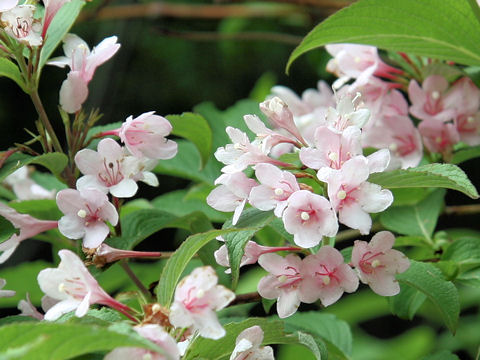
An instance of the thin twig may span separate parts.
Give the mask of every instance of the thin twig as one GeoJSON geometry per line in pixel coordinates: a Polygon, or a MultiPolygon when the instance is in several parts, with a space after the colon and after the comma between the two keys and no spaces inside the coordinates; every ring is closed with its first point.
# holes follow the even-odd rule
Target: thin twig
{"type": "Polygon", "coordinates": [[[151,298],[151,294],[148,290],[138,278],[132,270],[128,264],[126,260],[121,260],[119,263],[125,272],[130,278],[137,287],[146,298],[149,299],[151,298]]]}

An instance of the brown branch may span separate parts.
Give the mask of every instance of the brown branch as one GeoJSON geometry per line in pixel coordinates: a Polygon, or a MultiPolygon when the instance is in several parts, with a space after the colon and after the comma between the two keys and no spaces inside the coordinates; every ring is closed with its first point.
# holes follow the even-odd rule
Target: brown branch
{"type": "Polygon", "coordinates": [[[445,216],[446,215],[465,215],[476,214],[480,213],[480,204],[474,204],[470,205],[465,205],[451,206],[447,206],[444,211],[445,216]]]}
{"type": "Polygon", "coordinates": [[[262,298],[259,294],[258,292],[253,292],[251,293],[247,293],[238,295],[237,294],[235,299],[228,305],[230,306],[245,304],[255,302],[260,302],[262,298]]]}

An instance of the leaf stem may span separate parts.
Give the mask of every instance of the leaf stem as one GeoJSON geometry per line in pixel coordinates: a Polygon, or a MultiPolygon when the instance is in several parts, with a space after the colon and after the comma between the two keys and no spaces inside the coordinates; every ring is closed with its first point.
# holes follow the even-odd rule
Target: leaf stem
{"type": "Polygon", "coordinates": [[[118,263],[120,263],[120,265],[133,282],[141,292],[147,299],[151,299],[152,296],[148,290],[139,279],[132,270],[128,264],[126,260],[122,260],[118,263]]]}

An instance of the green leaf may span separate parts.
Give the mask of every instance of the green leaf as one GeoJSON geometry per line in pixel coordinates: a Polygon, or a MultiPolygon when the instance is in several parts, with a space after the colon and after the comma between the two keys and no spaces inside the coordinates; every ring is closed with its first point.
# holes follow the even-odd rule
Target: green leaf
{"type": "Polygon", "coordinates": [[[284,329],[284,324],[280,321],[275,321],[259,318],[251,318],[238,323],[230,323],[225,325],[226,334],[221,341],[198,337],[191,343],[187,350],[183,359],[188,360],[200,359],[217,360],[229,359],[232,352],[235,347],[235,342],[237,337],[243,330],[256,325],[261,327],[264,332],[264,338],[261,346],[273,344],[300,344],[309,348],[314,354],[317,360],[322,358],[321,353],[316,341],[310,335],[297,332],[293,334],[288,334],[284,329]]]}
{"type": "Polygon", "coordinates": [[[139,335],[132,329],[120,332],[113,326],[108,328],[97,326],[89,326],[77,324],[64,324],[44,322],[40,323],[18,323],[4,326],[0,328],[0,359],[11,359],[64,360],[73,358],[80,355],[100,351],[108,351],[121,346],[139,347],[162,352],[157,346],[139,335]]]}
{"type": "Polygon", "coordinates": [[[319,337],[325,342],[329,355],[336,359],[348,359],[352,352],[352,336],[349,325],[345,321],[337,319],[335,315],[316,312],[298,312],[284,320],[286,324],[286,329],[294,328],[294,329],[303,331],[310,334],[316,338],[319,337]]]}
{"type": "Polygon", "coordinates": [[[401,284],[400,287],[401,288],[400,293],[394,296],[388,298],[389,306],[392,313],[400,318],[412,320],[417,311],[427,298],[425,294],[414,288],[405,284],[401,284]]]}
{"type": "Polygon", "coordinates": [[[72,0],[61,7],[53,19],[47,31],[45,40],[40,55],[39,68],[41,69],[45,64],[55,49],[60,43],[66,34],[72,26],[85,3],[83,0],[72,0]]]}
{"type": "Polygon", "coordinates": [[[18,202],[12,202],[8,205],[20,213],[28,214],[38,219],[45,220],[57,220],[61,218],[64,214],[59,210],[55,200],[51,199],[42,199],[38,200],[26,200],[18,202]]]}
{"type": "Polygon", "coordinates": [[[390,230],[404,235],[417,236],[424,236],[430,243],[435,229],[438,218],[442,210],[444,203],[445,190],[439,189],[430,194],[429,196],[414,206],[401,206],[388,209],[380,215],[380,221],[384,227],[390,230]]]}
{"type": "Polygon", "coordinates": [[[9,239],[12,235],[17,234],[18,234],[19,230],[15,228],[11,222],[5,218],[0,215],[0,244],[5,241],[9,239]]]}
{"type": "Polygon", "coordinates": [[[459,164],[467,161],[472,159],[480,157],[480,146],[476,146],[474,147],[470,147],[456,151],[453,155],[452,161],[450,161],[454,164],[459,164]]]}
{"type": "Polygon", "coordinates": [[[453,283],[444,279],[441,271],[431,264],[419,262],[411,260],[410,268],[405,272],[396,276],[397,280],[402,284],[405,284],[418,290],[424,294],[436,307],[440,312],[446,325],[452,333],[455,333],[457,327],[460,309],[459,298],[458,291],[453,283]]]}
{"type": "Polygon", "coordinates": [[[423,360],[459,360],[459,357],[455,354],[454,354],[447,350],[443,350],[427,356],[422,359],[423,360]]]}
{"type": "Polygon", "coordinates": [[[195,145],[201,156],[201,165],[200,169],[204,167],[210,156],[212,148],[212,132],[208,123],[201,115],[192,113],[184,113],[180,115],[169,115],[165,117],[169,120],[173,127],[172,134],[175,135],[180,136],[191,141],[195,145]]]}
{"type": "Polygon", "coordinates": [[[24,92],[27,92],[25,83],[23,78],[17,65],[16,65],[11,61],[6,58],[0,58],[0,76],[4,76],[16,82],[24,92]]]}
{"type": "Polygon", "coordinates": [[[403,169],[380,173],[375,173],[369,176],[369,181],[377,184],[385,188],[425,188],[434,187],[451,189],[459,191],[476,200],[479,196],[476,189],[467,176],[460,168],[455,165],[449,164],[428,164],[415,168],[403,169]]]}
{"type": "Polygon", "coordinates": [[[52,172],[55,176],[60,177],[61,173],[68,163],[68,159],[66,155],[61,153],[47,153],[42,155],[36,156],[32,156],[19,153],[16,153],[9,157],[0,169],[0,183],[9,175],[21,167],[26,165],[33,164],[37,164],[43,166],[52,172]]]}
{"type": "Polygon", "coordinates": [[[238,283],[240,263],[244,254],[244,248],[248,241],[261,229],[270,223],[274,218],[273,212],[267,212],[253,208],[245,209],[237,223],[234,227],[229,219],[224,225],[222,229],[237,229],[246,228],[248,229],[228,234],[223,237],[228,250],[228,256],[231,268],[232,282],[232,288],[235,289],[238,283]]]}
{"type": "Polygon", "coordinates": [[[450,260],[455,262],[458,266],[461,273],[474,268],[480,266],[480,238],[473,238],[467,237],[454,241],[445,251],[442,256],[442,260],[450,260]]]}
{"type": "Polygon", "coordinates": [[[401,0],[361,0],[337,12],[326,20],[315,27],[292,53],[287,64],[287,72],[295,59],[301,55],[311,50],[330,43],[352,43],[372,45],[384,49],[409,53],[470,65],[480,65],[480,26],[467,1],[449,0],[401,0]]]}
{"type": "Polygon", "coordinates": [[[161,274],[159,283],[156,289],[157,296],[159,303],[167,307],[169,307],[177,284],[188,263],[200,249],[218,236],[224,235],[230,232],[239,231],[235,229],[231,229],[229,230],[213,230],[203,233],[196,234],[188,237],[168,260],[161,274]]]}

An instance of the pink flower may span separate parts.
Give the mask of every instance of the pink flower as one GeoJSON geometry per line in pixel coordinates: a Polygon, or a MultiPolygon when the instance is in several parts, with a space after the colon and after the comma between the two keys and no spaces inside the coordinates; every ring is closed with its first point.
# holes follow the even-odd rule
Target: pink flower
{"type": "Polygon", "coordinates": [[[311,275],[305,281],[320,300],[324,306],[328,306],[336,302],[342,295],[344,291],[351,293],[355,291],[358,287],[358,278],[356,274],[344,261],[342,254],[337,250],[330,246],[322,246],[316,254],[307,256],[304,260],[304,272],[311,275]]]}
{"type": "Polygon", "coordinates": [[[276,254],[265,254],[259,257],[259,264],[270,273],[261,279],[258,285],[258,291],[261,296],[267,299],[277,299],[277,313],[280,318],[288,317],[296,312],[301,302],[308,303],[312,303],[318,299],[312,290],[304,280],[307,276],[304,270],[301,258],[293,254],[289,254],[284,258],[276,254]]]}
{"type": "Polygon", "coordinates": [[[27,166],[23,166],[5,178],[4,182],[10,186],[15,194],[18,200],[50,199],[55,198],[55,190],[48,190],[39,185],[32,180],[29,176],[29,171],[27,166]]]}
{"type": "Polygon", "coordinates": [[[21,312],[18,316],[24,316],[33,318],[38,320],[42,320],[44,319],[44,315],[38,311],[36,307],[32,305],[28,292],[26,295],[26,300],[20,300],[17,307],[21,312]]]}
{"type": "Polygon", "coordinates": [[[235,297],[233,292],[221,285],[217,285],[218,278],[213,268],[206,266],[197,268],[189,275],[184,278],[177,286],[175,293],[174,302],[171,307],[169,319],[172,325],[178,328],[194,327],[192,329],[198,331],[200,336],[213,339],[219,339],[225,335],[225,331],[217,319],[215,312],[227,306],[235,297]]]}
{"type": "Polygon", "coordinates": [[[452,120],[455,116],[456,112],[452,104],[448,101],[447,92],[449,85],[448,81],[442,75],[431,75],[424,80],[421,88],[415,80],[412,80],[409,85],[408,92],[411,103],[410,110],[411,114],[421,120],[444,121],[452,120]]]}
{"type": "Polygon", "coordinates": [[[130,258],[160,258],[163,254],[160,252],[149,252],[128,250],[124,250],[111,247],[104,243],[101,243],[95,251],[93,258],[93,263],[98,266],[98,265],[103,266],[104,264],[113,262],[121,259],[130,258]]]}
{"type": "Polygon", "coordinates": [[[294,235],[294,240],[296,244],[304,248],[309,248],[318,245],[323,236],[335,236],[338,230],[338,224],[336,215],[328,200],[322,196],[310,192],[306,190],[301,190],[292,194],[288,200],[288,205],[282,216],[285,230],[289,233],[294,235]]]}
{"type": "Polygon", "coordinates": [[[459,135],[460,140],[471,146],[480,145],[480,111],[475,113],[471,114],[460,115],[455,118],[454,123],[456,129],[459,135]]]}
{"type": "Polygon", "coordinates": [[[39,220],[27,214],[22,214],[7,206],[1,203],[0,204],[0,215],[10,221],[15,228],[20,229],[19,235],[14,234],[7,240],[0,244],[0,249],[3,253],[0,257],[0,264],[4,263],[13,253],[20,243],[22,241],[33,237],[45,231],[59,227],[58,226],[58,221],[53,221],[39,220]]]}
{"type": "Polygon", "coordinates": [[[66,79],[63,83],[60,92],[60,104],[65,111],[69,113],[74,113],[80,110],[88,95],[88,84],[91,80],[97,67],[101,65],[112,57],[120,48],[120,44],[116,44],[118,38],[114,36],[106,38],[90,51],[88,45],[76,35],[72,34],[67,34],[63,40],[65,56],[52,59],[47,64],[58,66],[63,68],[68,65],[71,70],[66,79]]]}
{"type": "Polygon", "coordinates": [[[255,175],[260,183],[261,184],[252,188],[249,197],[249,201],[251,205],[263,211],[268,211],[274,209],[274,216],[281,217],[284,210],[287,205],[287,201],[291,194],[300,190],[298,183],[294,175],[287,171],[282,171],[275,166],[270,164],[262,163],[255,166],[255,175]]]}
{"type": "Polygon", "coordinates": [[[372,290],[376,293],[383,296],[393,296],[399,293],[400,289],[399,285],[395,278],[395,274],[404,272],[409,268],[410,263],[407,257],[402,253],[391,248],[396,240],[393,234],[387,231],[383,231],[374,235],[369,243],[357,240],[355,241],[352,253],[352,263],[355,267],[362,282],[369,285],[372,290]]]}
{"type": "Polygon", "coordinates": [[[247,177],[242,171],[237,173],[227,174],[222,174],[215,182],[215,184],[222,184],[211,191],[206,200],[208,205],[219,211],[226,212],[234,211],[234,215],[231,223],[235,226],[248,199],[251,189],[257,185],[256,181],[247,177]]]}
{"type": "Polygon", "coordinates": [[[18,2],[18,0],[1,0],[0,3],[0,13],[3,12],[10,10],[17,6],[18,2]]]}
{"type": "Polygon", "coordinates": [[[264,347],[260,347],[263,341],[264,333],[260,326],[255,325],[242,331],[236,338],[236,345],[230,357],[230,360],[248,360],[246,359],[255,360],[274,360],[273,349],[269,346],[264,347]]]}
{"type": "Polygon", "coordinates": [[[441,122],[433,120],[424,120],[418,125],[418,129],[422,137],[425,146],[430,152],[446,153],[450,152],[455,144],[460,141],[460,136],[454,124],[441,122]]]}
{"type": "Polygon", "coordinates": [[[15,291],[9,290],[1,290],[6,284],[6,280],[2,279],[0,279],[0,298],[5,297],[11,297],[15,296],[15,291]]]}
{"type": "MultiPolygon", "coordinates": [[[[19,5],[9,10],[1,13],[1,22],[6,33],[18,41],[29,46],[40,46],[42,43],[41,29],[42,27],[39,20],[35,19],[34,15],[36,8],[34,5],[19,5]]],[[[10,6],[14,2],[8,2],[7,5],[10,6]]]]}
{"type": "Polygon", "coordinates": [[[357,128],[361,128],[369,121],[370,115],[370,111],[367,109],[358,108],[355,104],[358,100],[360,95],[359,93],[353,98],[348,94],[339,99],[335,110],[332,106],[328,110],[326,118],[326,125],[332,129],[340,133],[351,126],[356,126],[357,128]]]}
{"type": "Polygon", "coordinates": [[[361,131],[357,126],[348,126],[341,134],[325,126],[320,126],[315,130],[314,141],[315,147],[305,147],[300,150],[300,159],[307,167],[318,170],[323,167],[329,167],[335,169],[340,169],[343,164],[352,157],[362,154],[361,131]]]}
{"type": "Polygon", "coordinates": [[[114,197],[125,198],[133,196],[139,190],[135,180],[130,177],[137,171],[135,164],[139,159],[126,156],[121,146],[112,139],[107,138],[100,141],[97,148],[98,152],[88,149],[84,149],[78,152],[75,156],[75,162],[80,171],[85,175],[77,180],[77,188],[80,190],[88,188],[96,188],[106,193],[110,192],[114,197]]]}
{"type": "Polygon", "coordinates": [[[59,301],[45,313],[45,320],[52,321],[56,320],[63,314],[67,313],[76,309],[75,314],[78,317],[83,317],[87,312],[91,304],[100,304],[109,306],[119,311],[133,319],[135,319],[128,315],[129,307],[118,302],[111,297],[100,287],[98,283],[89,272],[79,257],[69,250],[60,250],[59,254],[61,261],[57,268],[50,268],[42,270],[38,276],[38,282],[42,291],[48,296],[59,301]]]}
{"type": "Polygon", "coordinates": [[[258,116],[254,115],[246,115],[243,117],[247,126],[252,132],[256,134],[256,140],[260,142],[265,149],[270,149],[274,146],[280,144],[289,144],[298,145],[297,141],[290,137],[283,135],[268,128],[258,116]]]}
{"type": "MultiPolygon", "coordinates": [[[[257,262],[259,257],[264,254],[269,253],[280,251],[292,251],[299,250],[299,248],[289,247],[274,247],[262,246],[253,241],[248,241],[245,247],[243,256],[240,263],[240,267],[246,265],[253,264],[257,262]]],[[[214,253],[215,259],[220,266],[230,267],[230,263],[228,255],[228,250],[226,246],[227,245],[223,245],[214,253]]],[[[221,236],[216,239],[221,241],[225,241],[221,236]]],[[[227,269],[224,273],[231,273],[231,269],[227,269]]]]}
{"type": "Polygon", "coordinates": [[[144,325],[140,325],[133,327],[136,332],[145,338],[151,341],[163,349],[164,354],[162,354],[145,349],[132,347],[120,347],[113,350],[105,356],[104,360],[133,360],[137,359],[162,360],[177,360],[181,358],[175,341],[161,326],[154,324],[146,324],[144,325]]]}
{"type": "Polygon", "coordinates": [[[127,148],[137,158],[146,157],[152,159],[169,159],[174,157],[177,152],[177,145],[174,141],[164,138],[171,133],[172,127],[169,121],[163,117],[154,114],[154,112],[147,112],[135,118],[129,116],[119,129],[104,133],[104,135],[111,133],[111,134],[118,135],[127,148]]]}
{"type": "Polygon", "coordinates": [[[45,11],[43,25],[42,33],[42,37],[44,38],[49,27],[51,22],[56,14],[60,9],[63,5],[71,1],[72,0],[44,0],[45,11]]]}
{"type": "Polygon", "coordinates": [[[344,224],[354,229],[358,229],[361,234],[368,234],[371,227],[372,221],[368,213],[375,213],[383,211],[390,206],[393,201],[393,195],[389,190],[383,189],[378,185],[366,181],[371,172],[379,172],[387,167],[389,159],[389,155],[388,151],[383,151],[376,155],[376,165],[370,164],[368,159],[362,156],[357,156],[347,161],[340,170],[335,170],[328,168],[322,168],[317,175],[320,180],[328,183],[328,196],[333,207],[339,214],[339,222],[344,224]]]}
{"type": "Polygon", "coordinates": [[[80,191],[71,189],[66,189],[60,191],[57,195],[57,204],[60,210],[65,214],[58,222],[59,231],[65,236],[71,239],[78,239],[83,238],[83,246],[89,248],[96,248],[103,242],[110,232],[110,229],[104,221],[109,221],[114,227],[118,221],[118,214],[114,206],[108,201],[108,197],[103,193],[96,189],[85,189],[80,191]]]}

